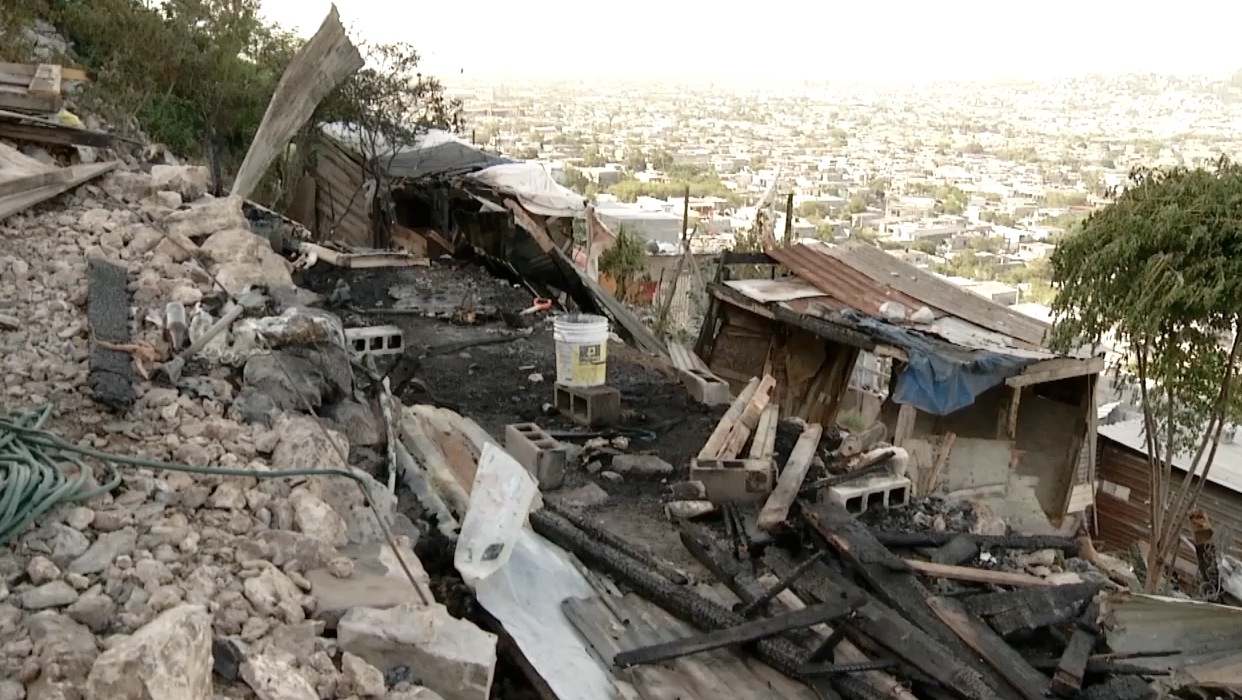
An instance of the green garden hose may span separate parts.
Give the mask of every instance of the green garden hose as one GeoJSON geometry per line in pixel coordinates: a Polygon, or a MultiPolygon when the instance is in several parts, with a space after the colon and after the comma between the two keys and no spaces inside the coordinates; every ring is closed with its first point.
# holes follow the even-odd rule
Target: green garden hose
{"type": "Polygon", "coordinates": [[[49,404],[41,409],[22,412],[10,421],[0,421],[0,546],[6,543],[50,508],[62,503],[88,500],[114,489],[121,481],[119,469],[127,467],[158,469],[207,475],[261,478],[317,476],[339,476],[349,478],[359,485],[370,500],[366,482],[357,475],[343,470],[306,468],[293,470],[267,471],[192,466],[139,457],[112,454],[69,443],[43,430],[43,426],[53,414],[54,408],[49,404]],[[90,466],[83,458],[98,460],[103,466],[102,484],[97,486],[90,466]]]}
{"type": "Polygon", "coordinates": [[[131,467],[173,471],[215,476],[246,477],[259,479],[319,476],[336,476],[348,478],[358,485],[375,516],[388,544],[423,604],[429,602],[404,558],[398,550],[388,526],[378,510],[364,477],[342,469],[304,468],[275,471],[193,466],[139,457],[113,454],[72,444],[42,429],[55,411],[51,404],[40,409],[21,412],[10,421],[0,421],[0,546],[4,546],[49,509],[59,504],[88,500],[114,489],[121,483],[120,469],[131,467]],[[91,466],[83,459],[94,459],[103,466],[102,484],[96,485],[91,466]]]}

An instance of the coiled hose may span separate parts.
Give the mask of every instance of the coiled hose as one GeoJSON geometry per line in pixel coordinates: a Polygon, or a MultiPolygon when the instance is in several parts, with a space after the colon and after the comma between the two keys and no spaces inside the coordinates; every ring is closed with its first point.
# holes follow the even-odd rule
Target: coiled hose
{"type": "Polygon", "coordinates": [[[349,478],[359,485],[370,504],[371,498],[365,481],[359,475],[339,469],[303,469],[268,471],[193,466],[139,457],[112,454],[70,443],[41,429],[55,412],[51,404],[40,409],[24,411],[8,421],[0,421],[0,546],[4,545],[48,510],[59,504],[88,500],[112,490],[121,483],[120,469],[128,467],[147,468],[210,475],[260,478],[317,476],[337,476],[349,478]],[[93,476],[93,469],[84,459],[97,460],[103,467],[99,486],[93,476]]]}

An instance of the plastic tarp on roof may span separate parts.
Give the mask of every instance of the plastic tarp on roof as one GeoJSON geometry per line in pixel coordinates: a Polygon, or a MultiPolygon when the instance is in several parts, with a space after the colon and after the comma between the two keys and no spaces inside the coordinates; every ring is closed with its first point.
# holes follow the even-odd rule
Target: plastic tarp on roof
{"type": "MultiPolygon", "coordinates": [[[[437,129],[429,129],[419,135],[415,143],[394,149],[380,139],[374,149],[380,162],[385,163],[388,176],[396,178],[417,179],[426,177],[460,175],[492,166],[514,162],[508,159],[488,153],[449,132],[437,129]]],[[[340,123],[333,123],[322,126],[324,133],[340,142],[348,148],[365,155],[370,148],[364,148],[363,132],[356,126],[340,123]]]]}
{"type": "Polygon", "coordinates": [[[534,214],[544,216],[582,218],[585,214],[587,204],[583,197],[557,183],[550,174],[541,164],[534,162],[512,162],[492,166],[465,176],[470,180],[516,199],[523,208],[534,214]]]}
{"type": "Polygon", "coordinates": [[[899,378],[892,399],[899,404],[908,404],[933,415],[947,415],[972,404],[980,394],[1017,374],[1027,365],[1037,362],[1038,358],[1013,356],[989,351],[965,349],[921,332],[905,328],[847,309],[841,313],[866,332],[906,351],[909,361],[899,378]]]}

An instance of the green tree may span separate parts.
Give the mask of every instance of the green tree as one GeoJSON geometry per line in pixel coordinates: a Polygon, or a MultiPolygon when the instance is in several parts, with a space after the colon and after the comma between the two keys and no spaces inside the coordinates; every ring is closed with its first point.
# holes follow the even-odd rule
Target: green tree
{"type": "Polygon", "coordinates": [[[1242,233],[1236,222],[1242,221],[1242,168],[1222,157],[1212,169],[1137,169],[1131,173],[1129,186],[1108,206],[1088,217],[1081,231],[1065,237],[1052,256],[1053,280],[1060,290],[1053,307],[1055,319],[1053,346],[1065,351],[1084,341],[1096,342],[1113,332],[1137,376],[1142,405],[1151,498],[1147,591],[1161,591],[1188,512],[1195,505],[1213,465],[1225,421],[1237,419],[1235,383],[1242,330],[1242,233]],[[1177,454],[1191,454],[1186,474],[1174,492],[1171,463],[1177,454]]]}
{"type": "Polygon", "coordinates": [[[587,176],[581,171],[572,167],[566,167],[564,173],[564,186],[576,192],[585,196],[589,187],[593,184],[587,176]]]}
{"type": "Polygon", "coordinates": [[[1081,206],[1086,205],[1088,197],[1087,192],[1081,192],[1053,190],[1046,193],[1045,202],[1048,207],[1055,208],[1066,208],[1074,206],[1081,206]]]}
{"type": "Polygon", "coordinates": [[[645,270],[648,257],[648,243],[644,236],[623,225],[617,230],[615,243],[599,256],[599,270],[613,278],[617,285],[617,298],[624,300],[628,298],[630,287],[636,276],[645,270]]]}
{"type": "Polygon", "coordinates": [[[848,199],[845,210],[847,214],[859,214],[867,211],[870,206],[866,197],[860,194],[855,194],[848,199]]]}
{"type": "Polygon", "coordinates": [[[937,246],[935,242],[926,238],[919,238],[912,243],[911,248],[915,250],[926,254],[933,255],[937,253],[937,246]]]}

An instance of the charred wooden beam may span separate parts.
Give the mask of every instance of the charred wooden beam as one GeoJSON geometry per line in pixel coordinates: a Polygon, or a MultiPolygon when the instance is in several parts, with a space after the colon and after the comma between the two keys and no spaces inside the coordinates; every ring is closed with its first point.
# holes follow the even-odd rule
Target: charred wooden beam
{"type": "Polygon", "coordinates": [[[1117,676],[1104,683],[1084,690],[1076,696],[1076,700],[1153,700],[1157,697],[1157,693],[1150,684],[1140,678],[1130,675],[1117,676]]]}
{"type": "Polygon", "coordinates": [[[973,535],[963,534],[954,537],[944,545],[933,551],[930,558],[935,563],[949,565],[959,565],[972,560],[979,554],[979,544],[973,535]]]}
{"type": "Polygon", "coordinates": [[[975,614],[985,618],[997,633],[1004,636],[1023,630],[1033,630],[1062,623],[1080,616],[1093,596],[1101,589],[1098,583],[1083,583],[1045,588],[1032,588],[1009,592],[987,593],[969,597],[963,601],[966,607],[975,614]]]}
{"type": "Polygon", "coordinates": [[[956,690],[966,696],[1013,697],[1006,680],[989,665],[980,661],[972,650],[936,615],[927,602],[928,592],[910,572],[901,570],[906,563],[894,555],[872,535],[871,531],[839,505],[824,503],[804,506],[803,512],[809,523],[861,576],[874,596],[900,614],[906,620],[935,639],[974,675],[962,674],[958,681],[962,686],[956,690]]]}
{"type": "Polygon", "coordinates": [[[778,583],[767,590],[760,596],[747,604],[738,611],[743,615],[749,617],[752,613],[761,609],[790,587],[793,582],[808,571],[810,567],[823,559],[827,554],[827,550],[822,550],[821,552],[803,562],[786,576],[781,578],[778,583]]]}
{"type": "Polygon", "coordinates": [[[850,614],[851,608],[841,601],[821,604],[759,620],[748,621],[738,625],[675,641],[660,643],[619,653],[614,657],[614,664],[621,668],[658,663],[694,654],[775,636],[791,630],[804,628],[823,623],[850,614]]]}
{"type": "Polygon", "coordinates": [[[570,509],[548,502],[545,507],[563,517],[589,536],[622,552],[649,567],[657,573],[678,585],[686,585],[690,582],[687,576],[649,554],[640,550],[630,542],[606,530],[579,513],[574,512],[570,509]]]}
{"type": "Polygon", "coordinates": [[[1025,700],[1043,700],[1049,686],[1049,680],[1035,669],[1015,650],[982,621],[963,607],[959,601],[947,598],[932,597],[928,602],[934,612],[970,647],[986,660],[1025,700]]]}
{"type": "MultiPolygon", "coordinates": [[[[908,668],[905,675],[916,681],[943,685],[960,697],[973,698],[1009,697],[990,690],[982,677],[943,644],[875,598],[869,597],[868,602],[858,609],[845,630],[847,635],[855,644],[870,650],[883,649],[895,656],[908,668]]],[[[791,588],[809,600],[829,600],[856,593],[866,594],[858,587],[821,563],[811,567],[808,572],[794,581],[791,588]]],[[[797,566],[787,552],[771,547],[765,555],[765,562],[779,575],[786,575],[797,566]]]]}
{"type": "Polygon", "coordinates": [[[1053,676],[1051,687],[1052,691],[1062,697],[1076,697],[1082,687],[1088,661],[1098,641],[1096,627],[1099,611],[1098,605],[1093,602],[1083,614],[1075,628],[1053,676]]]}
{"type": "MultiPolygon", "coordinates": [[[[597,566],[675,616],[704,630],[719,630],[745,623],[746,619],[736,613],[708,600],[688,589],[674,584],[631,557],[591,538],[563,517],[545,510],[530,513],[530,523],[537,533],[578,556],[588,564],[597,566]]],[[[779,671],[796,678],[806,652],[793,644],[780,638],[768,638],[756,641],[755,649],[758,657],[779,671]]]]}

